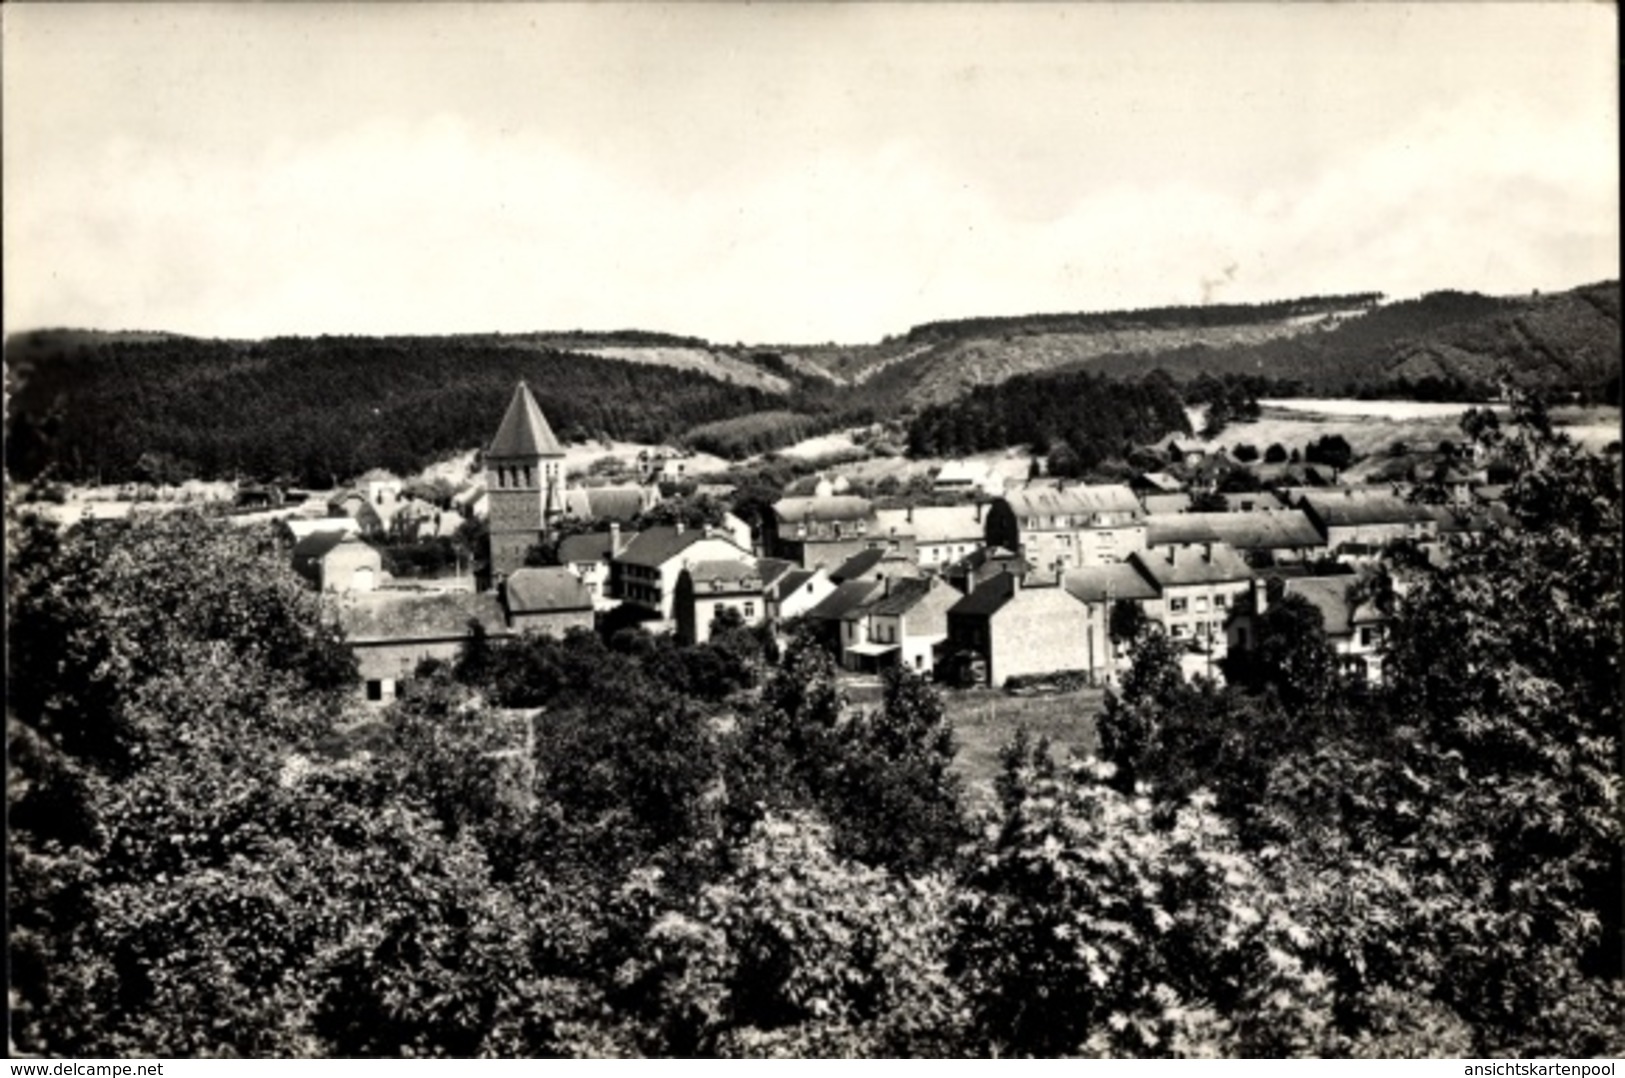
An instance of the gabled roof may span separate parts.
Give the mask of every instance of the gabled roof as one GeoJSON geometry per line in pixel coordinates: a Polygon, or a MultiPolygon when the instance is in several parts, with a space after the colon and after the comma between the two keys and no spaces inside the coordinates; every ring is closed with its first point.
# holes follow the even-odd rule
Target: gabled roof
{"type": "Polygon", "coordinates": [[[1155,471],[1141,474],[1136,480],[1137,484],[1166,493],[1174,493],[1182,490],[1184,486],[1183,482],[1176,477],[1164,471],[1155,471]]]}
{"type": "Polygon", "coordinates": [[[508,610],[514,614],[524,614],[590,610],[593,605],[591,592],[585,583],[564,567],[527,567],[515,570],[505,579],[504,588],[508,610]]]}
{"type": "Polygon", "coordinates": [[[339,623],[351,643],[380,643],[409,640],[461,640],[470,634],[470,621],[477,622],[491,635],[506,635],[508,631],[505,615],[494,593],[437,592],[400,595],[381,593],[362,594],[338,606],[339,623]]]}
{"type": "Polygon", "coordinates": [[[1312,577],[1287,580],[1283,586],[1283,594],[1301,596],[1321,611],[1325,632],[1330,636],[1349,636],[1358,625],[1375,623],[1381,620],[1381,615],[1371,601],[1351,605],[1348,593],[1359,578],[1349,575],[1333,577],[1312,577]]]}
{"type": "Polygon", "coordinates": [[[934,478],[934,482],[939,484],[948,483],[964,483],[979,484],[991,477],[991,467],[985,462],[961,460],[952,460],[944,463],[934,478]]]}
{"type": "Polygon", "coordinates": [[[795,562],[783,559],[771,558],[758,558],[756,564],[764,586],[770,586],[778,582],[793,571],[799,570],[799,566],[795,562]]]}
{"type": "Polygon", "coordinates": [[[949,608],[949,616],[988,616],[995,613],[1013,598],[1018,586],[1015,578],[1007,572],[1001,572],[984,581],[976,588],[949,608]]]}
{"type": "Polygon", "coordinates": [[[1120,484],[1089,485],[1085,484],[1053,485],[1030,484],[1006,491],[1004,499],[1018,518],[1033,516],[1087,516],[1099,513],[1121,513],[1137,517],[1144,514],[1139,501],[1128,486],[1120,484]]]}
{"type": "MultiPolygon", "coordinates": [[[[569,536],[559,542],[557,552],[558,560],[565,565],[607,560],[612,553],[613,534],[607,530],[569,536]]],[[[628,543],[637,537],[638,532],[621,532],[622,544],[628,543]]]]}
{"type": "Polygon", "coordinates": [[[1389,488],[1338,488],[1340,489],[1305,492],[1299,504],[1311,511],[1327,526],[1352,526],[1368,524],[1423,523],[1433,520],[1424,507],[1407,501],[1389,488]]]}
{"type": "Polygon", "coordinates": [[[1250,511],[1157,514],[1147,516],[1147,546],[1181,545],[1208,542],[1222,542],[1238,550],[1263,549],[1290,549],[1325,545],[1325,539],[1301,510],[1263,509],[1250,511]]]}
{"type": "Polygon", "coordinates": [[[613,560],[628,564],[656,568],[668,562],[696,543],[708,539],[726,543],[746,555],[727,535],[701,528],[684,528],[680,530],[674,526],[656,526],[639,533],[613,560]]]}
{"type": "Polygon", "coordinates": [[[1129,556],[1133,564],[1161,590],[1168,587],[1231,582],[1251,579],[1254,575],[1251,569],[1230,546],[1222,543],[1213,543],[1205,548],[1176,547],[1172,546],[1154,551],[1138,551],[1129,556]]]}
{"type": "Polygon", "coordinates": [[[684,570],[693,584],[696,595],[715,593],[760,593],[763,588],[760,571],[754,562],[741,559],[724,560],[703,560],[687,566],[684,570]]]}
{"type": "Polygon", "coordinates": [[[553,433],[534,397],[522,379],[517,385],[512,399],[495,436],[486,450],[486,456],[492,458],[507,458],[537,456],[563,456],[563,450],[553,433]]]}
{"type": "Polygon", "coordinates": [[[781,522],[794,523],[805,521],[843,521],[868,518],[871,514],[871,504],[868,499],[854,495],[827,495],[784,498],[773,504],[772,510],[781,522]]]}
{"type": "Polygon", "coordinates": [[[1077,599],[1089,603],[1122,600],[1142,600],[1158,598],[1158,592],[1132,564],[1119,563],[1075,570],[1067,573],[1062,581],[1065,589],[1077,599]]]}
{"type": "MultiPolygon", "coordinates": [[[[804,569],[794,568],[770,580],[766,585],[768,593],[775,600],[793,594],[824,571],[820,569],[804,569]]],[[[763,559],[764,563],[770,559],[763,559]]]]}
{"type": "Polygon", "coordinates": [[[822,620],[840,620],[865,603],[875,593],[881,589],[882,582],[874,580],[859,580],[843,582],[808,612],[807,617],[822,620]]]}
{"type": "Polygon", "coordinates": [[[913,536],[921,544],[963,541],[980,541],[984,535],[983,509],[975,505],[957,505],[953,506],[918,506],[911,509],[877,509],[874,514],[876,521],[876,534],[883,535],[913,536]]]}
{"type": "Polygon", "coordinates": [[[905,613],[919,603],[931,591],[931,584],[927,580],[915,578],[901,578],[890,582],[889,590],[883,587],[882,593],[868,604],[868,612],[872,614],[885,615],[899,615],[905,613]]]}
{"type": "Polygon", "coordinates": [[[1148,493],[1144,496],[1143,503],[1147,514],[1163,514],[1180,513],[1188,510],[1192,502],[1192,498],[1189,492],[1148,493]]]}
{"type": "Polygon", "coordinates": [[[298,540],[293,549],[292,556],[295,564],[318,561],[324,557],[334,548],[351,536],[353,532],[342,530],[324,530],[312,533],[298,540]]]}

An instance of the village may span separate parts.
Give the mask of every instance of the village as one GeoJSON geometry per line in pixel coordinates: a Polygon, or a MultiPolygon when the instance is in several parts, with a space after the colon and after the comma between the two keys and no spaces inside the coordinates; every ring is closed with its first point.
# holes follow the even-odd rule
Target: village
{"type": "MultiPolygon", "coordinates": [[[[1254,463],[1259,490],[1214,497],[1224,474],[1245,467],[1230,456],[1167,440],[1151,449],[1166,464],[1123,483],[1101,484],[1043,477],[1005,478],[978,461],[948,462],[935,471],[927,504],[890,507],[850,491],[844,478],[818,476],[810,494],[779,497],[753,526],[728,510],[714,524],[634,526],[663,502],[659,478],[680,475],[681,460],[636,460],[631,480],[588,486],[563,470],[564,451],[532,390],[521,381],[481,455],[478,477],[437,506],[413,494],[395,477],[370,476],[344,491],[281,512],[296,570],[322,594],[357,657],[364,700],[380,706],[404,694],[425,659],[453,660],[476,632],[488,638],[638,626],[692,644],[707,642],[719,615],[745,626],[768,626],[782,642],[798,629],[812,632],[854,678],[901,666],[950,688],[980,685],[1016,692],[1115,684],[1130,662],[1123,620],[1158,626],[1181,646],[1184,674],[1222,680],[1223,660],[1254,645],[1253,621],[1276,596],[1297,595],[1315,606],[1346,673],[1376,684],[1382,677],[1382,616],[1365,583],[1392,543],[1435,561],[1449,557],[1447,539],[1512,525],[1498,485],[1473,458],[1429,475],[1431,498],[1411,498],[1411,483],[1343,483],[1337,469],[1322,464],[1254,463]],[[471,521],[485,524],[489,551],[428,577],[392,578],[378,540],[387,533],[451,534],[471,521]]],[[[267,509],[281,494],[253,488],[237,493],[241,509],[267,509]]],[[[705,489],[727,506],[729,487],[705,489]]]]}

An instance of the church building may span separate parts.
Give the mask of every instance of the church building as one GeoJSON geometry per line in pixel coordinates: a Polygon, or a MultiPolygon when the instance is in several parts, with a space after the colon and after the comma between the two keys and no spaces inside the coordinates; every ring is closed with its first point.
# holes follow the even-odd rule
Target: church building
{"type": "Polygon", "coordinates": [[[484,454],[490,547],[489,570],[492,577],[506,577],[523,566],[527,550],[545,537],[552,522],[564,511],[564,452],[526,383],[521,379],[497,432],[484,454]]]}

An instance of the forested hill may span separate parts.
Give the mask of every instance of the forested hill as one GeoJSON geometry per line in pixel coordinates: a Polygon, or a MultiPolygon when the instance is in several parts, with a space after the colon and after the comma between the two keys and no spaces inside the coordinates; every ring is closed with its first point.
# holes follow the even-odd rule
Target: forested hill
{"type": "Polygon", "coordinates": [[[152,339],[49,331],[16,336],[6,343],[10,392],[6,463],[12,479],[30,479],[53,461],[61,479],[117,482],[165,474],[290,480],[324,486],[375,466],[408,473],[447,453],[480,445],[490,437],[519,377],[534,386],[557,433],[566,440],[602,437],[653,442],[671,441],[694,426],[782,405],[785,397],[688,369],[592,356],[486,337],[281,338],[258,342],[215,341],[156,335],[152,339]]]}
{"type": "Polygon", "coordinates": [[[1440,292],[1378,308],[1321,332],[1227,347],[1197,344],[1149,357],[1127,352],[1093,359],[1079,366],[1097,373],[1122,376],[1141,374],[1149,365],[1162,368],[1181,381],[1204,375],[1244,374],[1298,382],[1308,394],[1470,397],[1492,391],[1502,374],[1521,386],[1578,391],[1592,397],[1605,397],[1610,384],[1616,396],[1621,370],[1620,282],[1612,280],[1545,296],[1511,299],[1457,292],[1440,292]]]}
{"type": "Polygon", "coordinates": [[[997,384],[1013,377],[1073,367],[1109,355],[1155,356],[1195,344],[1221,349],[1310,335],[1376,307],[1380,292],[1298,298],[1266,303],[1168,307],[1137,310],[972,318],[918,324],[904,335],[873,346],[792,350],[793,354],[820,364],[850,384],[860,385],[872,401],[888,406],[944,404],[979,386],[997,384]]]}

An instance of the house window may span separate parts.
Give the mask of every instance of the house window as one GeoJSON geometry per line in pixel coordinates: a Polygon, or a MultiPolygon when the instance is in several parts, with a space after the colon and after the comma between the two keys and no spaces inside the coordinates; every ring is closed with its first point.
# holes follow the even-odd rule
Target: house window
{"type": "Polygon", "coordinates": [[[1367,647],[1374,646],[1376,639],[1376,632],[1375,627],[1361,627],[1359,640],[1361,645],[1367,647]]]}
{"type": "Polygon", "coordinates": [[[374,679],[366,681],[366,700],[373,702],[378,702],[383,700],[383,684],[381,680],[374,679]]]}
{"type": "Polygon", "coordinates": [[[754,602],[744,602],[742,605],[742,613],[743,617],[748,619],[755,617],[754,602]]]}
{"type": "Polygon", "coordinates": [[[1196,597],[1195,604],[1195,611],[1200,613],[1205,612],[1209,609],[1209,599],[1205,596],[1196,597]]]}
{"type": "Polygon", "coordinates": [[[1182,597],[1170,599],[1168,605],[1170,613],[1182,613],[1186,611],[1188,606],[1188,600],[1182,597]]]}
{"type": "Polygon", "coordinates": [[[1228,596],[1223,594],[1219,594],[1213,597],[1214,608],[1219,610],[1226,609],[1228,605],[1228,596]]]}
{"type": "Polygon", "coordinates": [[[1183,624],[1173,625],[1171,634],[1174,639],[1182,639],[1187,638],[1190,634],[1190,627],[1183,624]]]}

